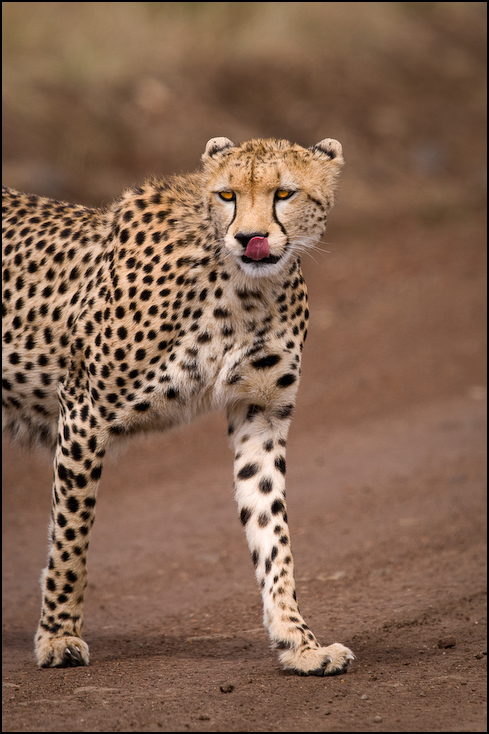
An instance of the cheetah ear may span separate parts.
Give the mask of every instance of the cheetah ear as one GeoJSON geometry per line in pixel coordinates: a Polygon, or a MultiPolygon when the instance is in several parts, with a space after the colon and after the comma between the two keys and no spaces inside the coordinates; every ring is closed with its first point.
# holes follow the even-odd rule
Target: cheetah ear
{"type": "Polygon", "coordinates": [[[340,165],[344,163],[341,144],[337,140],[329,138],[325,138],[308,149],[321,157],[326,156],[331,160],[333,160],[340,165]]]}
{"type": "Polygon", "coordinates": [[[216,137],[211,139],[207,142],[204,154],[202,156],[202,160],[205,161],[230,148],[235,147],[235,144],[229,139],[225,137],[216,137]]]}

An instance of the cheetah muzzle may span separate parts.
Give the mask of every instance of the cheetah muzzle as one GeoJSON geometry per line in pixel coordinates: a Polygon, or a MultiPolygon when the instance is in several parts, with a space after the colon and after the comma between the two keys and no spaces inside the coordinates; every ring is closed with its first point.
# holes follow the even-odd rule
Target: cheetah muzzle
{"type": "Polygon", "coordinates": [[[226,409],[234,462],[234,490],[241,522],[244,527],[263,600],[264,622],[283,667],[304,675],[332,675],[345,672],[354,654],[338,642],[322,648],[298,611],[285,499],[286,441],[298,390],[302,351],[308,324],[307,290],[301,273],[300,256],[317,243],[325,229],[336,180],[343,162],[341,144],[328,138],[307,149],[283,140],[253,140],[238,146],[222,136],[208,141],[199,172],[163,180],[154,179],[127,191],[103,211],[4,189],[3,243],[4,367],[3,396],[4,427],[19,441],[47,443],[55,452],[49,559],[42,576],[42,611],[35,642],[37,661],[41,667],[88,665],[89,649],[81,638],[87,551],[105,453],[112,442],[141,431],[165,430],[210,410],[226,409]]]}

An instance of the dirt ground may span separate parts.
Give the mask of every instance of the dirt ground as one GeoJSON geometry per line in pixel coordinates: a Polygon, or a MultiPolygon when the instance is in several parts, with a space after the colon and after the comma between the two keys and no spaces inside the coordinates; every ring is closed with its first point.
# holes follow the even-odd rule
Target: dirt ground
{"type": "Polygon", "coordinates": [[[347,675],[329,678],[299,677],[281,672],[262,625],[261,603],[248,550],[232,495],[232,463],[223,415],[211,415],[175,432],[133,440],[105,463],[89,555],[84,634],[92,659],[89,668],[37,670],[32,643],[40,608],[39,575],[46,562],[52,458],[43,452],[27,454],[5,441],[3,453],[3,731],[486,731],[486,53],[486,3],[3,3],[3,182],[17,189],[98,206],[149,174],[193,170],[208,138],[223,134],[238,142],[257,136],[283,137],[308,145],[329,135],[343,142],[346,164],[321,253],[304,258],[303,267],[310,294],[311,324],[304,354],[303,375],[287,452],[287,500],[300,610],[322,644],[341,641],[357,655],[347,675]]]}
{"type": "Polygon", "coordinates": [[[84,636],[91,648],[90,668],[37,670],[31,645],[39,608],[38,578],[45,561],[51,470],[49,456],[23,453],[9,445],[4,451],[3,731],[485,731],[486,680],[485,458],[484,276],[483,220],[471,219],[450,226],[359,234],[334,229],[334,242],[350,239],[347,253],[337,246],[321,265],[304,263],[311,294],[312,323],[305,354],[300,399],[288,446],[288,505],[301,611],[323,644],[340,641],[352,648],[357,658],[347,675],[330,678],[303,678],[281,672],[261,624],[261,604],[248,551],[231,494],[231,453],[226,446],[224,416],[212,415],[173,433],[135,440],[105,467],[91,546],[84,636]]]}

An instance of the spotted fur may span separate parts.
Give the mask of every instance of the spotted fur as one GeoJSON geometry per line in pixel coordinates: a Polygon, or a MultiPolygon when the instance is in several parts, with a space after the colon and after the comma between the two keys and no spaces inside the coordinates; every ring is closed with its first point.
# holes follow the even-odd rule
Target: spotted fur
{"type": "Polygon", "coordinates": [[[227,409],[230,440],[235,452],[234,485],[240,519],[246,533],[264,604],[264,622],[284,667],[303,674],[333,674],[345,671],[353,655],[341,644],[321,647],[301,616],[297,604],[285,500],[286,440],[299,382],[301,354],[308,323],[307,292],[300,268],[300,253],[315,244],[324,230],[342,157],[341,144],[329,138],[308,149],[284,141],[253,140],[236,147],[228,138],[215,138],[208,142],[199,173],[148,182],[129,190],[105,210],[92,209],[4,189],[4,294],[4,370],[3,393],[4,425],[17,439],[46,443],[55,450],[49,563],[42,576],[42,614],[35,640],[37,660],[42,668],[89,664],[88,646],[81,640],[87,551],[105,452],[112,441],[142,431],[168,429],[208,410],[227,409]],[[252,237],[266,238],[270,253],[258,261],[244,254],[252,237]]]}

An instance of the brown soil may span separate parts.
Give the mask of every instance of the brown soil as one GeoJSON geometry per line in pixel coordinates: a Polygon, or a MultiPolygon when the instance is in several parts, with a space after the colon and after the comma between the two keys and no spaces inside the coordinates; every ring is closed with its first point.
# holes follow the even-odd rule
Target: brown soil
{"type": "Polygon", "coordinates": [[[331,678],[301,678],[281,672],[261,624],[261,605],[248,552],[231,495],[231,463],[222,416],[210,416],[176,432],[135,440],[105,468],[90,554],[85,633],[93,657],[89,668],[36,670],[31,646],[39,608],[37,580],[45,559],[50,477],[50,459],[42,454],[27,455],[10,446],[4,451],[4,731],[485,731],[485,425],[483,332],[484,322],[484,258],[478,221],[424,231],[406,228],[380,233],[367,242],[341,230],[334,233],[335,242],[351,237],[347,254],[336,249],[319,268],[310,260],[305,266],[311,293],[312,316],[299,403],[288,447],[288,502],[301,611],[323,643],[342,641],[358,656],[348,675],[331,678]]]}

